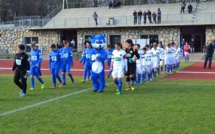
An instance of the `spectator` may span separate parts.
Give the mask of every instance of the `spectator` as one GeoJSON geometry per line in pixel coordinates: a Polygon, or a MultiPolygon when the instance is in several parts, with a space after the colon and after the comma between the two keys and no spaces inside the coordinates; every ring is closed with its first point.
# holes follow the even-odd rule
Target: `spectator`
{"type": "Polygon", "coordinates": [[[157,16],[155,12],[154,11],[152,15],[154,23],[156,24],[156,20],[157,16]]]}
{"type": "Polygon", "coordinates": [[[98,16],[96,12],[94,12],[93,17],[95,21],[97,27],[98,23],[97,20],[98,16]]]}
{"type": "Polygon", "coordinates": [[[183,38],[180,46],[183,50],[185,43],[186,45],[185,39],[183,38]]]}
{"type": "Polygon", "coordinates": [[[189,62],[189,56],[190,50],[190,46],[186,41],[186,44],[184,46],[184,50],[185,58],[185,62],[189,62]]]}
{"type": "Polygon", "coordinates": [[[146,10],[145,12],[144,10],[143,16],[144,20],[144,24],[146,24],[147,16],[146,10]]]}
{"type": "Polygon", "coordinates": [[[117,8],[118,6],[120,9],[121,4],[122,3],[118,0],[117,4],[117,8]]]}
{"type": "Polygon", "coordinates": [[[70,47],[75,48],[75,45],[76,43],[74,39],[72,39],[71,44],[72,46],[70,47]]]}
{"type": "Polygon", "coordinates": [[[184,10],[186,6],[185,2],[182,2],[181,4],[181,8],[180,15],[183,11],[184,14],[184,10]]]}
{"type": "Polygon", "coordinates": [[[141,24],[142,12],[143,11],[139,10],[138,15],[138,24],[141,24]]]}
{"type": "Polygon", "coordinates": [[[137,24],[137,13],[135,9],[133,13],[134,19],[134,24],[137,24]]]}
{"type": "Polygon", "coordinates": [[[194,39],[191,39],[190,44],[190,53],[194,53],[195,51],[195,44],[194,39]]]}
{"type": "Polygon", "coordinates": [[[151,24],[152,24],[151,17],[151,12],[152,11],[148,10],[147,15],[148,15],[148,19],[150,23],[151,24]]]}
{"type": "Polygon", "coordinates": [[[113,3],[113,8],[116,8],[117,6],[117,2],[115,0],[113,3]]]}
{"type": "Polygon", "coordinates": [[[108,3],[109,7],[109,9],[113,7],[113,5],[112,1],[109,1],[109,5],[108,3]]]}
{"type": "Polygon", "coordinates": [[[200,0],[196,0],[196,3],[199,4],[200,2],[200,0]]]}
{"type": "Polygon", "coordinates": [[[190,3],[188,7],[188,12],[191,13],[192,13],[192,11],[193,7],[190,3]]]}
{"type": "Polygon", "coordinates": [[[211,69],[212,60],[214,51],[214,48],[212,42],[210,42],[209,45],[207,43],[206,50],[206,55],[204,65],[205,70],[206,68],[208,59],[209,61],[209,69],[211,69]]]}
{"type": "Polygon", "coordinates": [[[161,11],[159,7],[157,12],[158,20],[159,25],[161,22],[161,11]]]}

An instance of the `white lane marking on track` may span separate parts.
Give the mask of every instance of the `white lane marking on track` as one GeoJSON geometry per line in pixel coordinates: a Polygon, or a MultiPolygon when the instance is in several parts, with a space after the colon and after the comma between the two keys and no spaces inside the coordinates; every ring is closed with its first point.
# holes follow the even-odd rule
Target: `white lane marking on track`
{"type": "Polygon", "coordinates": [[[215,86],[215,84],[199,84],[185,83],[169,83],[163,82],[165,83],[154,83],[152,84],[159,85],[171,85],[175,86],[175,84],[182,85],[189,85],[194,86],[192,85],[203,86],[215,86]]]}
{"type": "MultiPolygon", "coordinates": [[[[61,99],[74,95],[88,91],[94,88],[92,87],[93,88],[88,88],[80,91],[69,93],[71,94],[68,94],[61,96],[51,99],[44,101],[31,105],[20,108],[6,112],[0,114],[0,116],[4,116],[9,115],[13,113],[14,113],[25,110],[31,108],[42,105],[43,104],[45,104],[51,102],[56,101],[60,99],[61,99]]],[[[114,83],[112,82],[108,82],[110,83],[106,83],[106,85],[110,85],[114,83]]]]}

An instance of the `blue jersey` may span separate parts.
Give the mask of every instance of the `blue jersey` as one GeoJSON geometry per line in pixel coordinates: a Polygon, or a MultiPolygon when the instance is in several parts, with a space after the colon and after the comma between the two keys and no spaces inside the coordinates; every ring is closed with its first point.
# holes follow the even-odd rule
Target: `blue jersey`
{"type": "Polygon", "coordinates": [[[81,56],[80,62],[83,62],[85,64],[89,64],[91,62],[91,58],[93,50],[93,48],[88,48],[84,49],[84,50],[82,54],[82,58],[81,56]]]}
{"type": "Polygon", "coordinates": [[[61,66],[61,51],[59,50],[54,50],[56,51],[51,51],[49,57],[49,61],[50,69],[57,68],[61,66]]]}
{"type": "Polygon", "coordinates": [[[69,64],[71,66],[75,65],[74,64],[73,60],[73,56],[72,53],[73,55],[72,50],[70,47],[66,48],[65,47],[61,49],[61,56],[62,64],[69,64]]]}
{"type": "Polygon", "coordinates": [[[107,58],[108,62],[110,62],[112,58],[112,54],[113,50],[111,48],[110,50],[106,50],[107,58]]]}
{"type": "Polygon", "coordinates": [[[31,68],[36,67],[36,65],[40,67],[42,62],[42,54],[40,50],[38,49],[34,50],[31,50],[30,53],[30,66],[31,68]]]}

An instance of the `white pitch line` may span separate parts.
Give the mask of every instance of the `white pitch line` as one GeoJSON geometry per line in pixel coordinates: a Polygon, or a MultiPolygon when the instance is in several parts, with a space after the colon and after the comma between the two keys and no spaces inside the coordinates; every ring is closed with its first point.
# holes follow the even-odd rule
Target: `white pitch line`
{"type": "Polygon", "coordinates": [[[172,85],[176,84],[181,85],[185,85],[188,86],[186,85],[190,86],[188,85],[192,86],[194,85],[201,86],[215,86],[215,84],[199,84],[185,83],[169,83],[163,82],[165,83],[153,83],[154,86],[154,84],[157,85],[172,85]]]}
{"type": "MultiPolygon", "coordinates": [[[[83,72],[85,70],[83,69],[69,69],[72,71],[78,71],[83,72]]],[[[0,67],[0,70],[12,70],[12,68],[8,68],[0,67]]],[[[42,71],[50,71],[50,69],[45,68],[41,68],[42,71]]],[[[110,70],[105,70],[106,72],[110,70]]]]}
{"type": "MultiPolygon", "coordinates": [[[[87,88],[89,89],[85,89],[80,91],[75,92],[65,95],[61,96],[51,99],[44,101],[31,105],[20,108],[6,112],[0,114],[0,116],[4,116],[9,115],[13,113],[14,113],[25,110],[31,108],[42,105],[43,104],[45,104],[51,102],[56,101],[60,99],[61,99],[74,95],[88,91],[94,88],[87,88]]],[[[110,83],[106,83],[106,85],[109,85],[114,83],[112,82],[108,82],[110,83]]]]}

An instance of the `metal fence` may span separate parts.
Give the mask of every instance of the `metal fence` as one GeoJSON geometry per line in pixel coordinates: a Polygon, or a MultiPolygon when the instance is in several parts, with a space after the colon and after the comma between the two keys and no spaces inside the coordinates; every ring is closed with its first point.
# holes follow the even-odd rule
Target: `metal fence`
{"type": "MultiPolygon", "coordinates": [[[[74,17],[72,18],[48,18],[44,19],[38,18],[14,20],[14,22],[8,22],[8,24],[1,24],[0,22],[0,28],[3,27],[3,28],[15,26],[15,27],[34,28],[71,28],[84,27],[82,28],[91,27],[95,27],[95,21],[93,17],[74,17]]],[[[215,22],[215,12],[204,12],[206,13],[188,14],[189,13],[183,14],[163,14],[161,17],[161,23],[159,24],[154,22],[154,18],[152,16],[151,19],[153,23],[154,24],[150,24],[149,21],[148,16],[146,25],[185,25],[202,24],[206,24],[204,25],[210,24],[214,24],[215,22]]],[[[121,16],[107,17],[103,16],[105,17],[98,17],[97,22],[98,22],[98,26],[96,27],[103,27],[124,26],[134,26],[134,16],[121,16]]],[[[141,23],[143,26],[143,16],[141,19],[141,23]]],[[[157,17],[155,18],[156,22],[158,21],[157,17]]]]}

